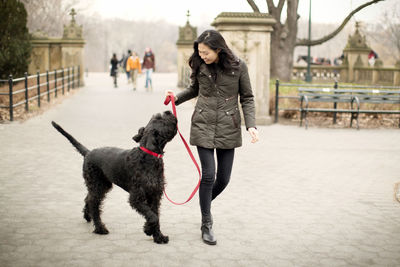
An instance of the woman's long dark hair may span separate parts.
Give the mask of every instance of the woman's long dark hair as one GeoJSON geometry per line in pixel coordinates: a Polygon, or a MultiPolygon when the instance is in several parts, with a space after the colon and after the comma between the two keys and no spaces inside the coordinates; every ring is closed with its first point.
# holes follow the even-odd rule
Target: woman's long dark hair
{"type": "Polygon", "coordinates": [[[209,47],[216,52],[220,49],[218,56],[219,59],[217,64],[223,71],[227,70],[238,69],[239,62],[237,58],[230,49],[227,45],[222,35],[218,32],[214,30],[206,30],[200,35],[194,43],[193,47],[194,51],[189,60],[189,65],[192,70],[192,75],[196,75],[199,69],[200,65],[204,62],[199,55],[198,46],[201,43],[209,47]]]}

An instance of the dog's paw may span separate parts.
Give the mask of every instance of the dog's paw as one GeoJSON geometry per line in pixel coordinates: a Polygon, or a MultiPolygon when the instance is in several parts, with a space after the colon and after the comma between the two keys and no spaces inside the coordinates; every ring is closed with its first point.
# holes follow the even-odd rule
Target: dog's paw
{"type": "Polygon", "coordinates": [[[109,230],[108,232],[107,228],[103,227],[97,227],[99,228],[94,228],[96,229],[92,232],[94,233],[102,235],[106,235],[109,234],[109,230]]]}
{"type": "Polygon", "coordinates": [[[167,244],[169,241],[169,237],[167,236],[165,236],[161,234],[160,235],[154,236],[153,237],[155,243],[160,244],[167,244]]]}
{"type": "Polygon", "coordinates": [[[84,216],[83,216],[85,220],[89,223],[91,222],[91,217],[88,215],[90,214],[84,213],[84,216]]]}
{"type": "Polygon", "coordinates": [[[151,226],[146,222],[143,228],[144,232],[147,236],[152,236],[154,233],[154,227],[151,226]]]}

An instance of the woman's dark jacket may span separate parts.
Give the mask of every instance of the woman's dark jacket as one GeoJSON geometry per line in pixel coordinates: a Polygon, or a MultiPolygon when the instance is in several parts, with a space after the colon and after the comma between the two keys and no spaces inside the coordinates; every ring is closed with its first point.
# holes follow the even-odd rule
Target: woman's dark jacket
{"type": "Polygon", "coordinates": [[[110,75],[111,76],[115,76],[117,72],[118,68],[118,64],[121,63],[117,60],[119,59],[113,58],[110,61],[111,66],[110,75]]]}
{"type": "Polygon", "coordinates": [[[239,68],[228,71],[223,71],[219,68],[216,69],[216,80],[213,79],[210,71],[205,62],[201,65],[197,74],[192,76],[191,85],[186,89],[178,94],[176,104],[178,105],[194,97],[198,97],[192,117],[191,122],[190,144],[207,148],[231,149],[242,145],[241,126],[241,118],[238,105],[238,101],[240,100],[245,122],[246,128],[255,127],[255,109],[254,98],[251,87],[247,66],[241,59],[239,63],[239,68]]]}

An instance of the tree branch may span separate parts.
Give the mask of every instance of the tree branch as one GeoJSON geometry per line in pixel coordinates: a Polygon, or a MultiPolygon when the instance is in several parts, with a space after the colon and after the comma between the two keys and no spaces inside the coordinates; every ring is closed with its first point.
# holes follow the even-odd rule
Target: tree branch
{"type": "Polygon", "coordinates": [[[276,8],[274,5],[273,0],[266,0],[268,9],[268,12],[272,15],[274,15],[276,8]]]}
{"type": "Polygon", "coordinates": [[[321,38],[316,40],[300,39],[296,42],[296,46],[313,46],[321,44],[333,38],[334,37],[341,31],[351,18],[351,17],[359,11],[368,6],[384,0],[374,0],[361,5],[355,9],[344,19],[342,23],[336,30],[329,34],[321,38]]]}
{"type": "Polygon", "coordinates": [[[297,29],[297,19],[298,15],[297,12],[298,8],[298,4],[299,0],[287,0],[287,19],[286,19],[289,29],[293,29],[295,26],[297,29]]]}
{"type": "Polygon", "coordinates": [[[269,14],[270,14],[275,18],[278,23],[280,23],[281,17],[282,9],[286,0],[280,0],[276,8],[274,5],[274,4],[273,0],[266,0],[269,14]]]}
{"type": "Polygon", "coordinates": [[[284,6],[285,0],[279,0],[279,2],[277,8],[278,13],[281,14],[283,6],[284,6]]]}
{"type": "Polygon", "coordinates": [[[260,10],[259,9],[253,0],[247,0],[247,1],[252,8],[255,13],[260,13],[260,10]]]}

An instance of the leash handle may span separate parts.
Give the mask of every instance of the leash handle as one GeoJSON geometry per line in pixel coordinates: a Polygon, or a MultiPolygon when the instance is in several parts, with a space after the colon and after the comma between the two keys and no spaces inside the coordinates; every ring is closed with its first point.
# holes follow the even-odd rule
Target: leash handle
{"type": "MultiPolygon", "coordinates": [[[[185,146],[187,151],[191,158],[198,171],[199,175],[199,179],[197,184],[187,200],[184,202],[179,203],[174,201],[169,198],[167,194],[165,188],[164,190],[164,194],[168,200],[172,203],[176,205],[182,205],[190,201],[196,193],[200,186],[201,180],[201,173],[200,168],[194,156],[193,155],[191,150],[189,146],[183,136],[179,130],[178,126],[177,124],[177,129],[180,136],[185,146]]],[[[171,102],[173,114],[177,119],[177,114],[176,110],[175,99],[174,95],[168,95],[165,100],[163,104],[167,105],[171,102]]]]}
{"type": "MultiPolygon", "coordinates": [[[[177,119],[177,115],[175,101],[175,96],[173,95],[167,95],[167,96],[164,102],[164,105],[168,105],[171,102],[173,114],[174,114],[177,119]]],[[[183,140],[185,139],[182,136],[183,140]]],[[[179,133],[179,128],[178,131],[179,133]]],[[[186,142],[185,140],[184,143],[186,142]]]]}

